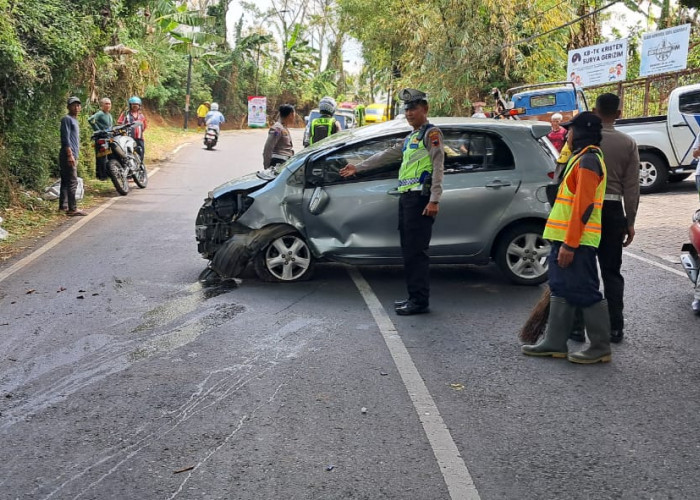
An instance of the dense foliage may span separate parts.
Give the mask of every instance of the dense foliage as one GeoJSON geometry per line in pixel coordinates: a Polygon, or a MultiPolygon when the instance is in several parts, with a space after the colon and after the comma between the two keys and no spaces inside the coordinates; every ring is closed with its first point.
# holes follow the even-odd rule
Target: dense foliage
{"type": "MultiPolygon", "coordinates": [[[[269,109],[289,101],[305,112],[325,95],[368,102],[389,98],[402,86],[420,87],[430,93],[434,113],[467,114],[472,103],[488,96],[491,88],[565,78],[566,50],[602,41],[601,28],[608,2],[601,0],[423,0],[415,3],[402,0],[271,0],[263,10],[259,2],[238,0],[244,14],[227,27],[229,0],[0,0],[0,208],[9,205],[20,188],[41,189],[57,171],[58,125],[68,96],[77,95],[84,102],[81,116],[83,151],[78,174],[90,178],[93,160],[86,117],[98,110],[98,98],[110,96],[115,116],[124,109],[129,95],[141,95],[149,112],[181,117],[185,110],[189,65],[191,61],[190,106],[192,113],[203,100],[217,101],[233,123],[245,119],[247,96],[267,95],[269,109]],[[348,74],[344,48],[351,36],[360,43],[364,67],[356,74],[348,74]],[[105,48],[118,46],[127,50],[107,52],[105,48]]],[[[661,15],[659,19],[649,18],[649,23],[631,28],[633,39],[654,24],[663,27],[690,22],[694,25],[690,67],[699,67],[697,0],[652,0],[661,15]]],[[[629,78],[636,76],[640,56],[632,49],[629,78]]],[[[630,9],[639,11],[639,1],[623,0],[630,9]]],[[[619,27],[619,34],[630,32],[630,27],[619,27]]]]}

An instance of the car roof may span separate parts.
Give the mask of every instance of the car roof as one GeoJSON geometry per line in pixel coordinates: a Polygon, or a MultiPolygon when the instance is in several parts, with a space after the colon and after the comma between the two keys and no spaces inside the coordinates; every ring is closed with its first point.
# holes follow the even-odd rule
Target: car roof
{"type": "MultiPolygon", "coordinates": [[[[514,130],[529,130],[536,137],[542,137],[551,131],[551,123],[533,120],[500,120],[484,118],[454,117],[430,117],[429,122],[441,128],[449,128],[467,125],[471,125],[475,128],[497,130],[509,129],[514,130]]],[[[410,132],[411,128],[405,119],[396,119],[385,122],[356,128],[344,130],[309,147],[322,149],[327,147],[344,143],[351,143],[373,137],[389,135],[393,133],[410,132]]]]}

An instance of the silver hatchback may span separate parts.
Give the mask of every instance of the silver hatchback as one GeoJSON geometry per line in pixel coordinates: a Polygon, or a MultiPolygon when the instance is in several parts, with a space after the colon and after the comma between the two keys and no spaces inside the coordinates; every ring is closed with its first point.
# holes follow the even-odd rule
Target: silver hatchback
{"type": "MultiPolygon", "coordinates": [[[[210,192],[197,216],[196,235],[199,253],[210,262],[200,279],[234,278],[251,262],[260,278],[267,281],[290,282],[310,278],[316,261],[334,261],[355,264],[400,264],[397,179],[400,162],[394,162],[363,176],[344,179],[337,172],[349,163],[356,164],[374,154],[400,142],[411,131],[404,119],[342,132],[299,152],[275,171],[258,172],[226,183],[210,192]]],[[[445,152],[445,173],[439,214],[434,225],[430,249],[431,263],[486,264],[494,260],[507,278],[517,284],[536,285],[546,280],[549,245],[541,236],[549,209],[544,187],[549,183],[555,160],[551,145],[545,137],[551,127],[544,123],[461,118],[435,118],[429,120],[443,131],[445,152]]]]}

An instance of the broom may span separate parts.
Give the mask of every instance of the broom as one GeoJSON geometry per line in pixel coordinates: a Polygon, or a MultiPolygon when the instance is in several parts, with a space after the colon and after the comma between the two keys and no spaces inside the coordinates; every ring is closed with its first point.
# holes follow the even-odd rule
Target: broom
{"type": "Polygon", "coordinates": [[[540,337],[544,333],[547,323],[549,313],[551,292],[547,285],[542,296],[533,309],[524,325],[519,333],[519,339],[526,344],[535,344],[540,337]]]}

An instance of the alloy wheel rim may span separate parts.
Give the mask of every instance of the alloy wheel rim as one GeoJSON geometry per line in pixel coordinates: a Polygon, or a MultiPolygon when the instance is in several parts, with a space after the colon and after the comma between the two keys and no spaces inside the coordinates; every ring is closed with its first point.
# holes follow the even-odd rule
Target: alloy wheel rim
{"type": "Polygon", "coordinates": [[[642,186],[649,186],[653,184],[656,180],[658,174],[656,168],[653,164],[649,162],[644,161],[640,163],[640,182],[642,186]]]}
{"type": "Polygon", "coordinates": [[[547,261],[551,248],[549,243],[539,235],[535,233],[527,233],[517,237],[511,241],[507,248],[506,255],[506,260],[509,268],[513,274],[520,278],[529,280],[536,279],[547,273],[548,265],[547,261]]]}
{"type": "Polygon", "coordinates": [[[265,260],[266,266],[269,272],[278,279],[285,281],[293,281],[301,277],[308,269],[311,264],[311,255],[308,246],[300,237],[292,235],[288,235],[276,239],[269,245],[265,255],[265,260]]]}

